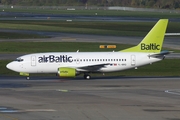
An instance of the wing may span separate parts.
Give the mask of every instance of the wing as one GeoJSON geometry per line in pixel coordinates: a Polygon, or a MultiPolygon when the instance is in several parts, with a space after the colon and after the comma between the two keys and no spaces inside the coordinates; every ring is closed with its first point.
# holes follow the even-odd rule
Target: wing
{"type": "Polygon", "coordinates": [[[77,68],[80,69],[84,71],[92,72],[96,72],[100,69],[104,67],[106,67],[106,65],[110,65],[110,63],[105,63],[107,64],[99,64],[86,66],[80,67],[77,68]]]}

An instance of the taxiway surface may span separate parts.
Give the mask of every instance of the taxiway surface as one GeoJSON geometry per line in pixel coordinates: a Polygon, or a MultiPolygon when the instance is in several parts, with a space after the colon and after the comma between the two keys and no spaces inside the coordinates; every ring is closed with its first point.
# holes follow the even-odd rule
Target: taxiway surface
{"type": "Polygon", "coordinates": [[[150,78],[142,77],[138,78],[128,77],[118,77],[110,78],[106,77],[102,78],[97,78],[90,80],[85,80],[80,77],[72,79],[61,79],[54,77],[32,77],[32,79],[27,81],[22,77],[6,77],[0,76],[0,98],[1,102],[0,111],[0,120],[180,120],[180,78],[150,78]]]}

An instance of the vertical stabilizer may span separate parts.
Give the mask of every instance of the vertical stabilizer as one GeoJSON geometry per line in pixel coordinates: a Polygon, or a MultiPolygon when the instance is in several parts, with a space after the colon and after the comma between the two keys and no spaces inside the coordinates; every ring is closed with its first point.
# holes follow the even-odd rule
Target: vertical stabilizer
{"type": "Polygon", "coordinates": [[[164,37],[166,30],[168,22],[168,19],[160,19],[150,31],[138,45],[127,49],[120,51],[123,52],[143,52],[156,53],[160,53],[161,51],[164,39],[164,37]]]}

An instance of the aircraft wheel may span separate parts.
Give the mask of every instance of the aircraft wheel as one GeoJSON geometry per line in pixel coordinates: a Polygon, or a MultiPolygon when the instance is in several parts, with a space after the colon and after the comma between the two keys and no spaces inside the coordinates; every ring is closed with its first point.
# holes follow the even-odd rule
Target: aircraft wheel
{"type": "Polygon", "coordinates": [[[86,79],[90,79],[92,77],[89,75],[84,75],[85,80],[86,79]]]}

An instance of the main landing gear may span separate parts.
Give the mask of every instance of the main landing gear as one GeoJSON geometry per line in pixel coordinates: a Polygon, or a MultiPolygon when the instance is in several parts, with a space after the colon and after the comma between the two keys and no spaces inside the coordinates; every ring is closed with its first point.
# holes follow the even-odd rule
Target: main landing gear
{"type": "Polygon", "coordinates": [[[84,79],[90,79],[92,77],[88,74],[84,74],[84,79]]]}
{"type": "Polygon", "coordinates": [[[31,78],[28,76],[27,75],[26,80],[29,80],[31,78]]]}

